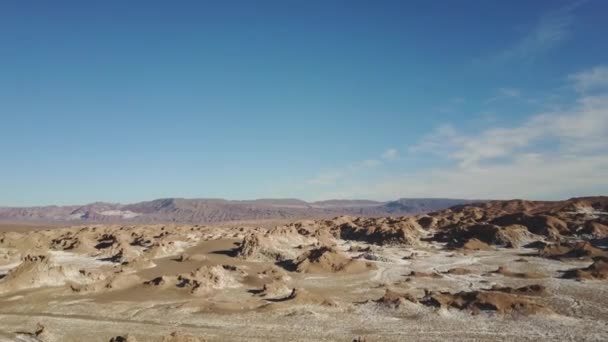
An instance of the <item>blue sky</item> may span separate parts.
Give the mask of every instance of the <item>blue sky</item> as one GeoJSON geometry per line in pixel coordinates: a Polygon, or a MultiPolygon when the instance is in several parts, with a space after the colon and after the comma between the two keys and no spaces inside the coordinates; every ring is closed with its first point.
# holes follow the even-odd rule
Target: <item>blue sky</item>
{"type": "Polygon", "coordinates": [[[0,205],[70,204],[96,201],[129,202],[165,197],[217,197],[235,199],[294,197],[310,200],[337,198],[393,199],[400,197],[440,197],[552,199],[608,192],[608,143],[608,2],[602,1],[412,1],[14,1],[0,1],[0,205]]]}

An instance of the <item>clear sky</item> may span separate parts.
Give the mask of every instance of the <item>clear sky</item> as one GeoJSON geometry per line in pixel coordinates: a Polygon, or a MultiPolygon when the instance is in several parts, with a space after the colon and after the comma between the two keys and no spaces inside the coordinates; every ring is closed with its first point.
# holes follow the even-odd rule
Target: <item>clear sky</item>
{"type": "Polygon", "coordinates": [[[283,1],[50,1],[0,0],[0,205],[78,204],[95,201],[130,202],[165,197],[218,197],[232,199],[286,197],[310,200],[337,198],[393,199],[403,197],[519,198],[555,199],[608,192],[608,1],[485,1],[335,1],[331,0],[283,1]]]}

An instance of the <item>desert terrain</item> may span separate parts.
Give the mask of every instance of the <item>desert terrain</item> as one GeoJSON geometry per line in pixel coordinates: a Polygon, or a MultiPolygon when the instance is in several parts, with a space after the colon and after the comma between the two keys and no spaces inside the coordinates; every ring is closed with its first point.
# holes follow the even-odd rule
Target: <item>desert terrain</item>
{"type": "Polygon", "coordinates": [[[147,223],[102,223],[54,226],[5,224],[0,231],[0,341],[174,341],[604,341],[608,340],[608,197],[590,197],[551,202],[537,202],[521,200],[478,202],[418,215],[375,217],[339,216],[329,219],[308,219],[269,225],[246,221],[241,224],[147,223]]]}

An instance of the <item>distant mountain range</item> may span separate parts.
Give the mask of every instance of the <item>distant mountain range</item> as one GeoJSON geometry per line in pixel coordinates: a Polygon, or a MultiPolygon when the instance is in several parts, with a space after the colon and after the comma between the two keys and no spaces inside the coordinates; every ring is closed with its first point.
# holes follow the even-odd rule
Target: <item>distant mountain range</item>
{"type": "Polygon", "coordinates": [[[117,204],[98,202],[80,206],[50,206],[17,208],[11,207],[0,207],[0,221],[9,222],[22,222],[93,223],[125,223],[129,222],[138,223],[210,223],[251,220],[323,218],[341,215],[374,216],[407,215],[433,211],[476,201],[460,199],[428,198],[403,198],[395,201],[381,202],[366,200],[332,200],[313,202],[308,202],[296,199],[263,199],[238,201],[218,199],[195,199],[167,198],[131,204],[117,204]]]}

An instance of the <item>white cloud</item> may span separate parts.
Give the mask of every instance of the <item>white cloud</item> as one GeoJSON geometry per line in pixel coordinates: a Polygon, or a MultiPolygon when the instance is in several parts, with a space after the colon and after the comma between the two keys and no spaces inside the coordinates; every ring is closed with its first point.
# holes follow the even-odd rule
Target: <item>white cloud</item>
{"type": "Polygon", "coordinates": [[[539,114],[513,127],[492,127],[478,134],[460,134],[451,126],[442,126],[420,143],[416,150],[420,152],[431,152],[457,162],[458,166],[446,169],[433,169],[414,174],[409,174],[378,184],[375,191],[386,196],[450,196],[476,198],[559,198],[565,196],[596,194],[608,191],[606,176],[608,172],[608,96],[583,96],[569,110],[539,114]]]}
{"type": "Polygon", "coordinates": [[[568,76],[568,79],[572,81],[576,90],[580,92],[585,92],[591,90],[599,89],[608,87],[608,66],[598,66],[589,70],[588,70],[573,74],[568,76]]]}
{"type": "Polygon", "coordinates": [[[397,149],[393,148],[389,148],[382,154],[382,158],[390,161],[398,159],[399,155],[399,151],[397,149]]]}
{"type": "MultiPolygon", "coordinates": [[[[608,188],[608,92],[591,94],[583,93],[567,108],[539,113],[511,126],[493,126],[480,131],[465,133],[448,124],[440,126],[408,151],[408,158],[439,162],[443,167],[428,167],[420,170],[384,173],[376,173],[371,177],[352,178],[352,174],[345,174],[340,186],[335,187],[324,193],[316,193],[318,197],[366,198],[384,200],[402,197],[453,197],[494,199],[509,198],[554,199],[575,196],[605,194],[608,188]]],[[[595,68],[579,75],[595,75],[595,68]]],[[[578,82],[583,78],[570,78],[575,86],[578,82]]]]}
{"type": "Polygon", "coordinates": [[[560,151],[568,151],[573,152],[606,147],[608,143],[608,96],[588,96],[580,99],[572,109],[562,112],[543,113],[532,117],[520,125],[512,127],[494,127],[474,135],[467,135],[459,133],[452,127],[448,125],[439,128],[425,138],[419,145],[415,146],[414,151],[442,154],[449,158],[458,162],[461,167],[467,167],[488,160],[499,158],[508,157],[518,152],[524,152],[536,143],[547,142],[555,144],[560,151]]]}
{"type": "Polygon", "coordinates": [[[409,173],[350,189],[348,193],[342,193],[343,197],[353,197],[377,199],[392,199],[402,197],[443,197],[489,199],[527,198],[532,199],[556,199],[576,196],[604,194],[608,189],[605,173],[608,168],[608,155],[578,156],[563,156],[549,157],[538,154],[521,154],[508,163],[501,163],[482,167],[439,169],[434,169],[413,173],[409,173]]]}

